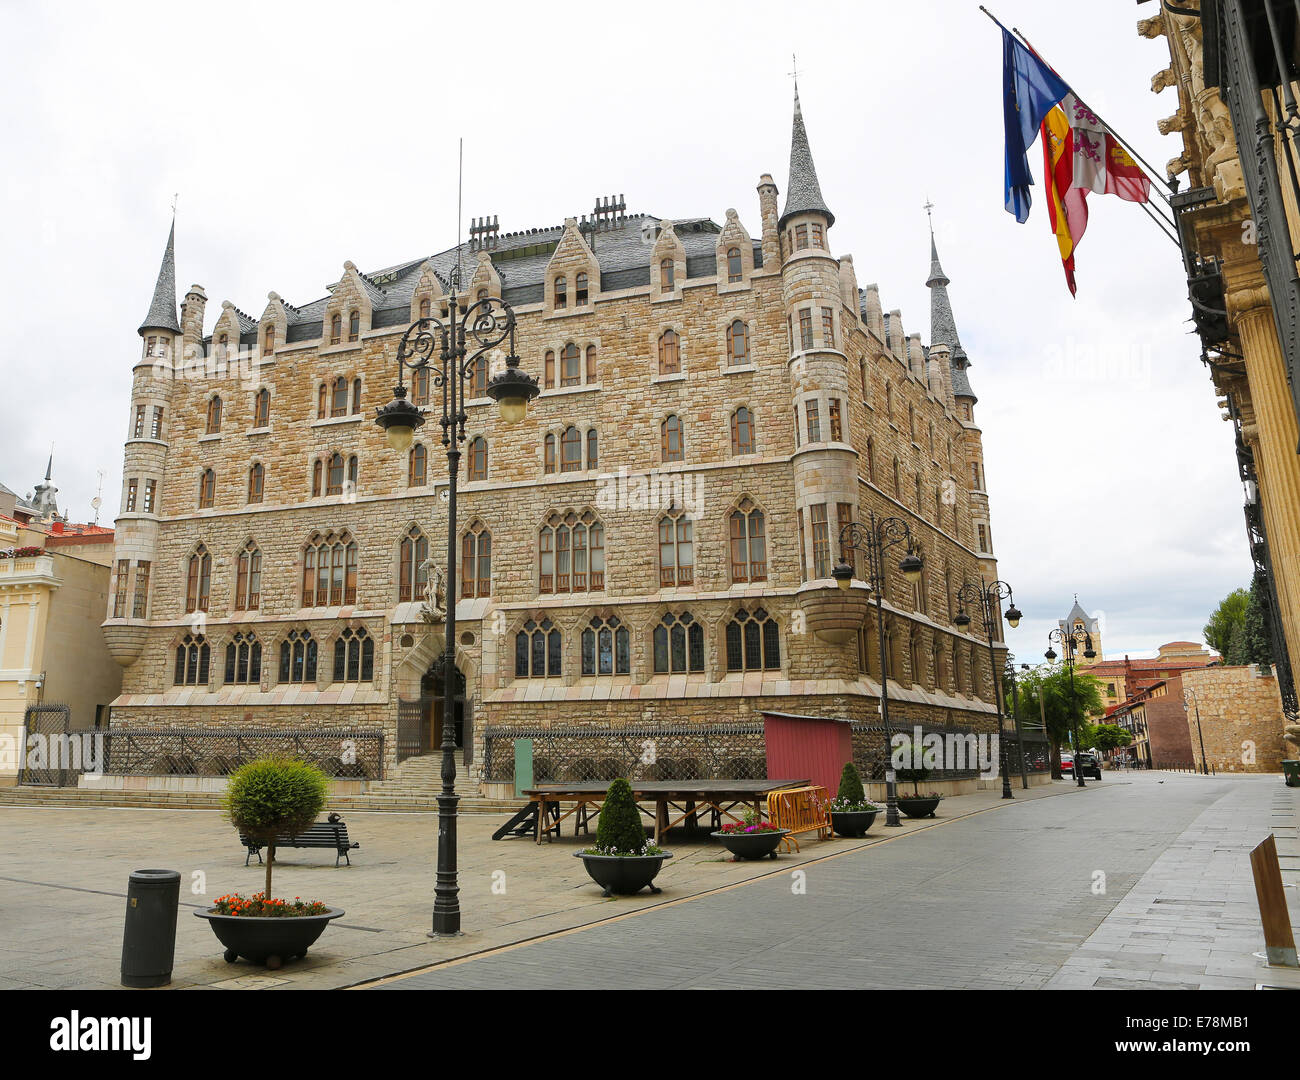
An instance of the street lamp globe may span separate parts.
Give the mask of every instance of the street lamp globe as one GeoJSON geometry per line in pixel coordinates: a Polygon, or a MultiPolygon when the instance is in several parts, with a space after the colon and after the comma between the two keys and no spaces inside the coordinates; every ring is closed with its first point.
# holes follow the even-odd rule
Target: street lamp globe
{"type": "Polygon", "coordinates": [[[386,443],[389,448],[398,451],[406,450],[413,441],[415,429],[424,424],[424,418],[417,407],[406,399],[406,387],[399,384],[394,390],[394,400],[377,410],[375,421],[385,432],[386,443]]]}
{"type": "Polygon", "coordinates": [[[969,616],[963,610],[959,610],[958,614],[953,619],[954,624],[960,628],[965,628],[970,624],[971,620],[969,616]]]}
{"type": "Polygon", "coordinates": [[[908,583],[915,583],[920,580],[923,566],[921,558],[914,554],[910,553],[899,562],[899,567],[908,583]]]}
{"type": "Polygon", "coordinates": [[[845,561],[839,561],[832,570],[832,576],[841,590],[848,591],[851,587],[853,576],[853,567],[845,561]]]}
{"type": "Polygon", "coordinates": [[[486,390],[488,396],[499,404],[502,421],[509,425],[517,424],[526,418],[528,403],[540,393],[536,379],[518,370],[519,358],[513,355],[507,358],[507,367],[490,381],[486,390]]]}
{"type": "Polygon", "coordinates": [[[1018,627],[1022,614],[1020,610],[1013,605],[1005,612],[1005,617],[1010,627],[1014,628],[1018,627]]]}
{"type": "Polygon", "coordinates": [[[1048,662],[1054,662],[1057,656],[1054,650],[1049,645],[1049,648],[1044,655],[1048,662]]]}

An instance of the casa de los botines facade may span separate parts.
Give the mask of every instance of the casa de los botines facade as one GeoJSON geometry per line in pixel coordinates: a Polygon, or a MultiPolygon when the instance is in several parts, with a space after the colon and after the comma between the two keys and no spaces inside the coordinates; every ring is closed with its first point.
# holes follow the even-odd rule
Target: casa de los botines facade
{"type": "Polygon", "coordinates": [[[443,311],[456,278],[462,300],[501,296],[518,317],[516,352],[542,388],[523,422],[507,426],[484,392],[495,362],[487,357],[470,379],[459,487],[456,602],[457,734],[475,777],[502,778],[489,744],[495,731],[741,729],[767,711],[878,723],[880,668],[875,614],[864,588],[838,590],[830,571],[846,555],[864,577],[861,554],[839,548],[846,524],[894,514],[907,521],[925,565],[915,586],[886,558],[886,658],[892,723],[995,728],[991,667],[981,625],[955,626],[960,586],[997,577],[975,400],[932,235],[930,344],[883,307],[876,285],[860,286],[852,256],[834,254],[834,216],[819,185],[797,96],[787,189],[762,174],[750,212],[672,221],[627,211],[620,196],[561,226],[507,232],[480,218],[464,246],[366,273],[349,262],[326,297],[297,305],[273,292],[258,316],[225,301],[215,312],[198,284],[177,304],[173,224],[133,371],[106,638],[125,675],[110,725],[129,730],[343,729],[384,734],[373,777],[441,744],[443,626],[426,620],[428,583],[446,561],[446,478],[439,391],[426,376],[406,374],[410,395],[428,414],[409,451],[390,450],[373,416],[392,397],[400,338],[414,320],[443,311]]]}

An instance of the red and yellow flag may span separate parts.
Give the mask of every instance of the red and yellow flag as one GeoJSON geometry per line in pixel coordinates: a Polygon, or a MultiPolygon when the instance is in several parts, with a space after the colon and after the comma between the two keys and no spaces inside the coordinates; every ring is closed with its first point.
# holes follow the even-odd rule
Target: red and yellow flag
{"type": "Polygon", "coordinates": [[[1065,111],[1057,104],[1046,116],[1041,127],[1043,137],[1045,186],[1048,191],[1049,223],[1056,237],[1068,286],[1072,295],[1076,294],[1074,253],[1086,229],[1088,219],[1087,190],[1074,187],[1074,160],[1071,125],[1065,111]]]}

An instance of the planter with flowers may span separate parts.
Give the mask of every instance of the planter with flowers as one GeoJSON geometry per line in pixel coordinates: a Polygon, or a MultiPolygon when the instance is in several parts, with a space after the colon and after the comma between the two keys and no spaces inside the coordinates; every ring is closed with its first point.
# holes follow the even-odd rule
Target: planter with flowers
{"type": "Polygon", "coordinates": [[[932,791],[923,794],[919,790],[919,783],[930,777],[930,769],[925,763],[925,751],[921,745],[908,742],[897,748],[895,761],[905,762],[909,767],[897,769],[897,779],[913,783],[913,794],[899,793],[896,797],[897,806],[909,818],[933,817],[940,801],[944,798],[940,792],[932,791]]]}
{"type": "Polygon", "coordinates": [[[847,838],[856,838],[864,836],[872,825],[881,808],[867,799],[860,776],[854,764],[851,760],[844,765],[836,798],[828,805],[832,827],[836,835],[847,838]]]}
{"type": "Polygon", "coordinates": [[[672,854],[648,840],[631,788],[627,780],[619,778],[611,782],[599,815],[596,845],[574,854],[582,859],[589,876],[604,889],[603,896],[634,894],[647,887],[654,895],[662,891],[652,884],[663,864],[672,854]]]}
{"type": "Polygon", "coordinates": [[[763,820],[758,812],[752,809],[745,812],[742,821],[731,823],[710,834],[719,841],[732,853],[734,860],[755,860],[767,857],[775,859],[780,842],[790,831],[763,820]]]}
{"type": "Polygon", "coordinates": [[[196,911],[195,916],[206,919],[224,948],[224,959],[230,964],[240,957],[277,969],[284,961],[303,956],[324,931],[330,921],[344,914],[343,910],[297,897],[291,902],[273,898],[272,877],[277,839],[301,833],[314,822],[324,803],[329,782],[321,771],[301,761],[274,757],[251,762],[231,774],[225,800],[226,813],[242,835],[261,842],[266,847],[265,890],[247,898],[234,894],[220,897],[211,909],[196,911]]]}

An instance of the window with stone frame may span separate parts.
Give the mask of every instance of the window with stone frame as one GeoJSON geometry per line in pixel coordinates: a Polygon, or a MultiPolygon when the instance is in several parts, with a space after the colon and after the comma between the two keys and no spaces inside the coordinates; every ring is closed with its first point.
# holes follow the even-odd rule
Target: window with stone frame
{"type": "Polygon", "coordinates": [[[853,522],[853,505],[846,503],[837,503],[837,529],[836,534],[839,560],[852,567],[856,576],[856,551],[852,545],[848,527],[853,522]]]}
{"type": "Polygon", "coordinates": [[[583,442],[582,435],[576,427],[570,426],[563,431],[560,440],[560,473],[582,471],[582,460],[583,442]]]}
{"type": "Polygon", "coordinates": [[[801,224],[796,226],[795,231],[795,250],[801,250],[806,249],[809,245],[807,224],[801,224]]]}
{"type": "Polygon", "coordinates": [[[352,382],[352,391],[351,414],[360,414],[362,405],[362,381],[360,377],[355,377],[352,382]]]}
{"type": "Polygon", "coordinates": [[[260,683],[261,673],[262,646],[254,634],[240,631],[226,644],[225,659],[224,685],[256,685],[260,683]]]}
{"type": "Polygon", "coordinates": [[[659,375],[679,374],[681,370],[680,340],[677,332],[670,328],[663,331],[658,340],[659,375]]]}
{"type": "Polygon", "coordinates": [[[262,352],[264,356],[274,354],[276,345],[276,330],[274,326],[268,326],[265,332],[262,352]]]}
{"type": "Polygon", "coordinates": [[[578,272],[575,277],[575,306],[585,306],[588,302],[589,296],[588,275],[584,272],[578,272]]]}
{"type": "Polygon", "coordinates": [[[140,439],[144,437],[145,423],[146,405],[140,404],[135,407],[135,412],[132,437],[135,439],[140,439]]]}
{"type": "Polygon", "coordinates": [[[589,344],[586,348],[585,352],[586,364],[586,382],[589,384],[595,383],[598,379],[597,370],[597,347],[593,344],[589,344]]]}
{"type": "Polygon", "coordinates": [[[825,248],[824,228],[820,223],[813,223],[811,226],[811,246],[818,248],[825,248]]]}
{"type": "Polygon", "coordinates": [[[822,321],[822,329],[823,347],[830,349],[835,347],[834,324],[834,317],[833,308],[824,307],[821,309],[822,321]]]}
{"type": "Polygon", "coordinates": [[[802,352],[814,349],[811,308],[804,308],[799,311],[799,342],[802,352]]]}
{"type": "Polygon", "coordinates": [[[554,350],[546,350],[544,355],[543,370],[543,389],[551,389],[555,387],[556,371],[555,353],[554,350]]]}
{"type": "Polygon", "coordinates": [[[548,433],[544,438],[544,474],[552,474],[556,472],[557,468],[557,441],[554,433],[548,433]]]}
{"type": "Polygon", "coordinates": [[[807,439],[809,443],[821,442],[820,412],[818,400],[810,398],[805,401],[805,412],[807,428],[807,439]]]}
{"type": "Polygon", "coordinates": [[[222,398],[218,395],[214,395],[207,403],[205,434],[216,434],[220,432],[222,420],[222,398]]]}
{"type": "Polygon", "coordinates": [[[555,276],[554,283],[554,309],[565,309],[567,305],[567,283],[564,275],[555,276]]]}
{"type": "Polygon", "coordinates": [[[767,581],[767,558],[764,513],[747,497],[739,503],[729,516],[731,582],[736,583],[767,581]]]}
{"type": "Polygon", "coordinates": [[[582,359],[580,347],[575,343],[569,342],[562,349],[560,353],[560,387],[580,385],[582,380],[582,359]]]}
{"type": "Polygon", "coordinates": [[[210,646],[203,635],[186,633],[175,649],[174,685],[202,686],[208,684],[210,667],[210,646]]]}
{"type": "Polygon", "coordinates": [[[661,517],[658,525],[659,537],[659,566],[661,587],[683,587],[693,585],[695,564],[694,553],[693,522],[681,508],[673,508],[661,517]]]}
{"type": "Polygon", "coordinates": [[[150,561],[142,560],[137,562],[132,617],[136,619],[143,619],[147,617],[149,588],[151,565],[150,561]]]}
{"type": "Polygon", "coordinates": [[[408,487],[423,487],[427,485],[427,449],[423,443],[415,443],[410,449],[408,457],[408,487]]]}
{"type": "Polygon", "coordinates": [[[333,681],[337,683],[350,683],[369,682],[373,681],[374,655],[374,640],[369,634],[365,627],[348,627],[335,639],[333,659],[333,681]]]}
{"type": "Polygon", "coordinates": [[[199,544],[187,561],[186,613],[209,610],[211,571],[211,556],[203,544],[199,544]]]}
{"type": "Polygon", "coordinates": [[[926,681],[925,658],[922,633],[919,628],[914,627],[909,637],[909,656],[911,684],[915,687],[923,687],[926,681]]]}
{"type": "Polygon", "coordinates": [[[130,513],[136,510],[138,484],[138,479],[133,478],[128,480],[128,484],[125,505],[125,512],[130,513]]]}
{"type": "Polygon", "coordinates": [[[674,414],[669,416],[661,423],[661,461],[665,463],[679,462],[684,461],[684,426],[679,416],[674,414]]]}
{"type": "Polygon", "coordinates": [[[813,577],[817,580],[831,576],[829,526],[827,516],[827,504],[820,503],[809,506],[810,513],[813,567],[813,577]]]}
{"type": "Polygon", "coordinates": [[[331,319],[330,340],[329,342],[331,346],[341,344],[342,338],[342,315],[336,312],[331,319]]]}
{"type": "Polygon", "coordinates": [[[325,496],[342,494],[345,475],[345,463],[342,453],[335,452],[326,459],[326,477],[325,496]]]}
{"type": "Polygon", "coordinates": [[[674,291],[675,285],[675,264],[673,258],[663,258],[660,263],[660,289],[661,293],[668,293],[674,291]]]}
{"type": "Polygon", "coordinates": [[[583,676],[630,675],[630,633],[617,616],[602,617],[596,616],[581,633],[581,672],[583,676]]]}
{"type": "Polygon", "coordinates": [[[515,636],[515,678],[537,678],[558,677],[562,676],[562,634],[549,618],[542,618],[539,622],[529,618],[515,636]]]}
{"type": "Polygon", "coordinates": [[[467,450],[467,478],[468,482],[486,481],[488,477],[488,444],[484,436],[477,436],[470,440],[467,450]]]}
{"type": "Polygon", "coordinates": [[[842,405],[839,398],[833,396],[828,399],[828,413],[831,441],[839,442],[843,440],[842,405]]]}
{"type": "Polygon", "coordinates": [[[475,521],[463,535],[460,565],[461,573],[461,597],[466,599],[491,596],[491,556],[492,540],[490,531],[480,522],[475,521]]]}
{"type": "Polygon", "coordinates": [[[317,681],[318,655],[318,644],[308,629],[292,629],[280,644],[278,681],[282,684],[311,684],[317,681]]]}
{"type": "Polygon", "coordinates": [[[256,462],[249,468],[247,502],[251,504],[258,504],[263,501],[265,480],[265,469],[261,462],[256,462]]]}
{"type": "Polygon", "coordinates": [[[126,613],[128,594],[129,566],[129,560],[119,559],[116,564],[114,579],[114,601],[113,618],[124,618],[126,613]]]}
{"type": "Polygon", "coordinates": [[[323,463],[321,459],[317,459],[313,464],[312,475],[312,487],[311,492],[313,497],[318,497],[322,494],[323,482],[323,463]]]}
{"type": "Polygon", "coordinates": [[[215,485],[216,479],[214,470],[210,468],[204,470],[200,477],[198,507],[201,509],[214,507],[215,498],[215,485]]]}
{"type": "Polygon", "coordinates": [[[163,406],[154,406],[152,412],[149,438],[156,440],[161,439],[164,411],[163,406]]]}
{"type": "Polygon", "coordinates": [[[727,353],[729,366],[738,366],[750,364],[751,359],[749,341],[749,332],[747,324],[742,319],[735,319],[727,326],[727,353]]]}
{"type": "Polygon", "coordinates": [[[560,594],[603,590],[605,570],[604,527],[591,511],[577,512],[551,514],[539,531],[539,592],[560,594]]]}
{"type": "Polygon", "coordinates": [[[348,531],[332,531],[314,533],[304,550],[302,589],[302,606],[306,608],[347,606],[356,603],[358,567],[358,547],[348,531]]]}
{"type": "Polygon", "coordinates": [[[875,449],[874,438],[869,436],[866,445],[866,466],[867,478],[872,484],[876,484],[875,467],[875,449]]]}
{"type": "Polygon", "coordinates": [[[781,663],[780,629],[776,621],[762,606],[751,612],[741,607],[727,624],[725,634],[726,642],[727,668],[728,672],[742,672],[780,669],[781,663]]]}
{"type": "Polygon", "coordinates": [[[331,383],[329,399],[329,416],[334,417],[347,415],[348,407],[349,382],[346,376],[340,374],[331,383]]]}
{"type": "Polygon", "coordinates": [[[428,365],[422,365],[412,370],[410,378],[410,401],[417,406],[428,406],[430,402],[430,390],[431,380],[428,365]]]}
{"type": "Polygon", "coordinates": [[[487,397],[489,366],[487,356],[481,356],[475,360],[471,369],[468,390],[469,399],[479,399],[487,397]]]}
{"type": "Polygon", "coordinates": [[[360,315],[358,310],[352,310],[349,315],[349,321],[348,342],[355,342],[359,340],[360,328],[360,315]]]}
{"type": "Polygon", "coordinates": [[[652,631],[653,666],[655,674],[677,674],[700,673],[705,671],[703,627],[688,610],[678,614],[666,613],[652,631]]]}
{"type": "Polygon", "coordinates": [[[256,544],[250,540],[245,545],[237,557],[235,594],[233,609],[239,611],[256,610],[260,608],[262,556],[256,544]]]}
{"type": "Polygon", "coordinates": [[[755,435],[753,414],[747,406],[740,406],[731,415],[731,432],[732,454],[736,456],[756,453],[755,435]]]}
{"type": "Polygon", "coordinates": [[[586,438],[587,456],[586,466],[589,471],[598,468],[599,464],[599,439],[597,430],[594,427],[588,430],[586,438]]]}
{"type": "Polygon", "coordinates": [[[425,564],[429,556],[429,548],[427,538],[418,526],[412,525],[399,543],[399,602],[408,602],[423,598],[427,585],[427,569],[425,564]]]}
{"type": "Polygon", "coordinates": [[[253,424],[254,429],[262,429],[269,426],[270,393],[267,388],[261,388],[254,397],[253,424]]]}
{"type": "Polygon", "coordinates": [[[418,319],[427,319],[431,317],[431,301],[428,297],[421,299],[418,308],[418,319]]]}
{"type": "Polygon", "coordinates": [[[740,247],[730,247],[727,252],[727,270],[729,283],[736,283],[743,280],[743,265],[740,247]]]}

